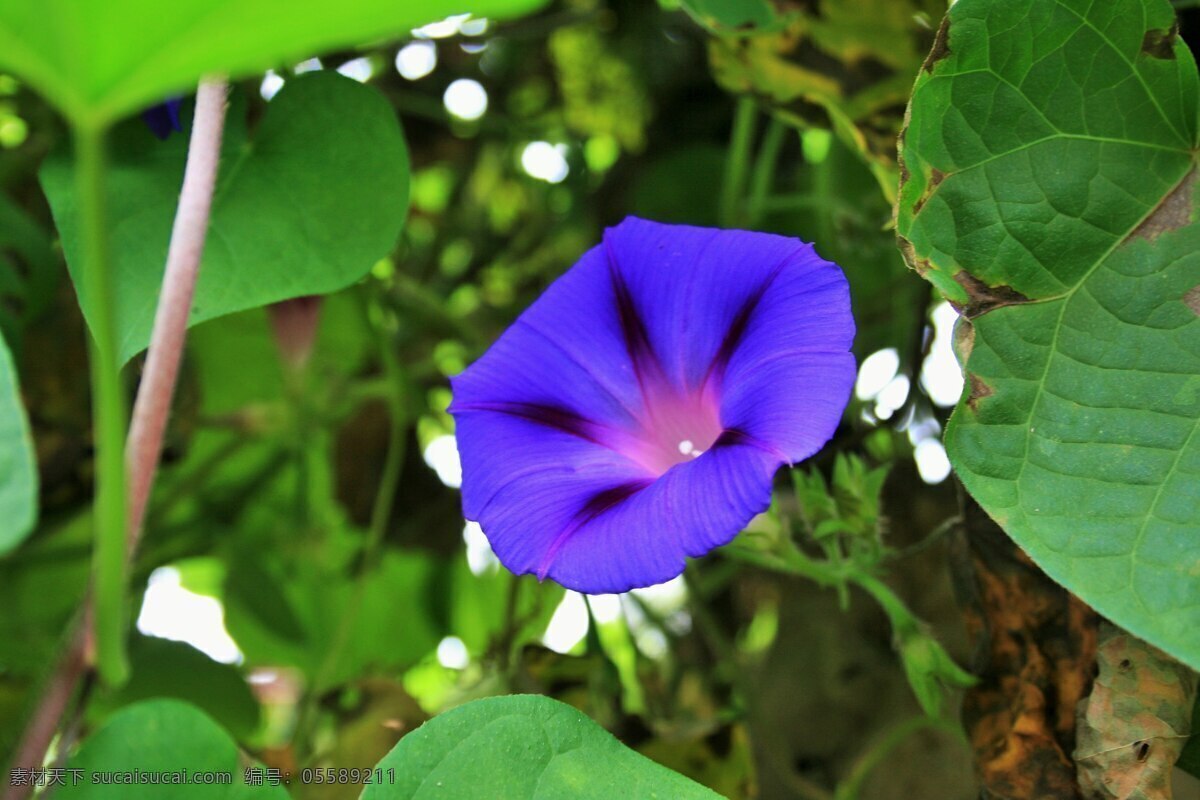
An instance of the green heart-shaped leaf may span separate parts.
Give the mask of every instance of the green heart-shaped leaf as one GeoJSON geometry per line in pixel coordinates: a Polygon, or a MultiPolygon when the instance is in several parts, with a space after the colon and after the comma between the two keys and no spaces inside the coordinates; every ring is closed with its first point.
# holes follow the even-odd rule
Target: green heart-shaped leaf
{"type": "Polygon", "coordinates": [[[486,797],[490,800],[611,800],[618,797],[633,800],[717,800],[719,795],[627,748],[589,718],[567,705],[543,696],[519,695],[478,700],[444,713],[403,738],[377,766],[381,780],[366,787],[361,800],[475,800],[486,797]]]}
{"type": "Polygon", "coordinates": [[[411,28],[461,12],[496,18],[520,15],[543,5],[546,0],[402,0],[357,0],[335,4],[322,0],[239,0],[235,2],[184,0],[162,3],[147,0],[8,0],[0,6],[0,69],[11,70],[45,94],[76,123],[99,127],[170,95],[191,89],[202,75],[222,73],[237,77],[324,51],[405,33],[411,28]]]}
{"type": "Polygon", "coordinates": [[[957,473],[973,496],[1045,571],[1115,623],[1195,667],[1200,667],[1200,299],[1200,226],[1195,219],[1198,78],[1193,56],[1178,36],[1172,7],[1164,0],[961,0],[951,10],[915,87],[902,148],[905,169],[896,223],[909,263],[939,287],[965,316],[957,334],[967,387],[946,432],[947,449],[957,473]]]}
{"type": "MultiPolygon", "coordinates": [[[[407,209],[409,172],[407,150],[394,111],[377,91],[332,72],[315,72],[290,80],[272,101],[252,140],[248,138],[238,105],[231,109],[208,237],[192,310],[191,324],[295,296],[327,293],[342,288],[365,275],[374,263],[389,252],[399,235],[407,209]]],[[[119,129],[108,181],[115,277],[119,352],[123,362],[148,345],[186,154],[186,136],[174,136],[160,143],[137,120],[119,129]]],[[[70,160],[64,154],[48,160],[40,175],[63,241],[69,267],[86,317],[91,317],[93,302],[80,275],[83,253],[70,160]]]]}
{"type": "Polygon", "coordinates": [[[288,794],[282,785],[246,785],[246,768],[231,737],[199,709],[177,700],[159,699],[141,702],[122,709],[85,740],[61,774],[62,785],[55,787],[55,796],[67,800],[128,800],[132,798],[153,798],[157,800],[287,800],[288,794]],[[122,775],[133,780],[116,781],[122,775]]]}

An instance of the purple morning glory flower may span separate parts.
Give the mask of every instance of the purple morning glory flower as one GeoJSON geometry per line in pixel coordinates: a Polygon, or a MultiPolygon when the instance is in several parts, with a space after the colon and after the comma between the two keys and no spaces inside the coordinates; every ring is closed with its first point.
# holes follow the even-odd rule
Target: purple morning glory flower
{"type": "Polygon", "coordinates": [[[847,283],[840,269],[799,240],[769,234],[662,224],[628,217],[534,302],[482,357],[453,381],[458,444],[463,466],[464,516],[480,523],[501,562],[516,574],[532,573],[585,593],[619,592],[668,580],[682,573],[686,556],[697,557],[732,540],[752,517],[768,508],[776,469],[814,455],[835,432],[855,379],[855,362],[849,350],[854,334],[847,283]]]}
{"type": "Polygon", "coordinates": [[[162,140],[167,139],[172,131],[182,132],[183,128],[180,119],[180,114],[182,98],[175,97],[167,100],[146,110],[142,114],[143,121],[156,137],[162,140]]]}

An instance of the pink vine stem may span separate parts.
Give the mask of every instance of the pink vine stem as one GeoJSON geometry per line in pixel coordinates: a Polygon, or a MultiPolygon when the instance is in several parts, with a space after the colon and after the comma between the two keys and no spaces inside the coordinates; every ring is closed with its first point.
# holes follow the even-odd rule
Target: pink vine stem
{"type": "Polygon", "coordinates": [[[126,448],[126,458],[129,481],[128,549],[132,554],[139,540],[148,500],[156,473],[183,350],[187,327],[208,227],[217,174],[225,114],[227,87],[223,80],[202,81],[197,92],[196,108],[183,184],[169,246],[165,271],[143,375],[136,398],[126,448]]]}
{"type": "MultiPolygon", "coordinates": [[[[204,79],[199,86],[183,184],[172,231],[164,276],[142,379],[136,397],[126,447],[126,467],[129,478],[129,509],[126,552],[129,560],[136,550],[157,468],[179,368],[214,195],[227,102],[227,82],[223,79],[204,79]]],[[[89,593],[73,630],[33,712],[11,764],[12,768],[40,769],[82,675],[91,665],[94,647],[92,630],[91,597],[89,593]]],[[[35,787],[9,784],[3,800],[25,800],[35,787]]]]}

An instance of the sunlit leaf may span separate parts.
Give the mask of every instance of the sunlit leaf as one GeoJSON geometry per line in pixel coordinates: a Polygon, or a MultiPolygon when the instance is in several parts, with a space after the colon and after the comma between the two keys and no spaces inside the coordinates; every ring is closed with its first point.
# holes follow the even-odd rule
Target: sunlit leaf
{"type": "Polygon", "coordinates": [[[904,180],[898,210],[898,228],[908,263],[941,289],[964,315],[957,337],[967,385],[945,436],[950,459],[969,492],[1045,571],[1111,620],[1194,667],[1200,664],[1200,435],[1200,226],[1193,221],[1198,83],[1193,55],[1177,36],[1172,8],[1165,0],[1118,0],[1101,4],[1077,0],[962,0],[953,7],[915,88],[902,148],[904,180]]]}
{"type": "Polygon", "coordinates": [[[209,0],[185,0],[164,4],[141,0],[54,0],[48,5],[38,0],[11,0],[0,6],[0,65],[29,81],[78,123],[97,124],[109,122],[160,100],[169,94],[188,90],[203,74],[224,73],[236,77],[335,48],[406,33],[408,29],[458,13],[470,12],[483,17],[502,18],[526,13],[544,4],[544,0],[411,0],[401,3],[379,0],[331,3],[320,0],[240,0],[234,3],[213,3],[209,0]]]}
{"type": "Polygon", "coordinates": [[[545,697],[530,694],[479,700],[442,714],[407,736],[377,765],[380,770],[394,770],[395,784],[387,780],[367,787],[362,800],[423,800],[436,797],[445,800],[475,800],[483,796],[500,800],[548,800],[567,797],[577,800],[609,800],[616,798],[691,800],[714,800],[720,796],[621,745],[616,739],[574,708],[545,697]]]}
{"type": "Polygon", "coordinates": [[[69,800],[126,800],[132,797],[152,797],[156,800],[286,800],[288,792],[281,786],[252,786],[244,784],[245,766],[231,737],[200,710],[179,700],[160,700],[142,702],[123,709],[87,738],[67,764],[65,785],[55,787],[55,796],[69,800]],[[96,777],[113,772],[129,773],[134,771],[160,776],[158,785],[149,785],[146,781],[98,782],[96,777]],[[174,782],[172,776],[185,776],[190,781],[205,772],[208,778],[194,782],[174,782]]]}
{"type": "MultiPolygon", "coordinates": [[[[252,138],[247,136],[242,103],[232,107],[212,217],[191,317],[193,323],[283,299],[338,290],[361,277],[393,247],[404,221],[408,197],[408,155],[395,114],[380,93],[331,72],[316,72],[289,81],[272,102],[252,138]]],[[[109,209],[115,224],[112,232],[120,355],[125,360],[147,346],[179,190],[186,150],[186,137],[176,135],[161,143],[137,120],[119,129],[109,180],[109,209]]],[[[91,316],[93,302],[81,278],[82,247],[70,160],[62,153],[44,166],[42,181],[53,210],[85,315],[91,316]]]]}
{"type": "Polygon", "coordinates": [[[16,372],[5,339],[0,335],[0,555],[16,547],[32,530],[37,517],[38,476],[29,426],[18,389],[16,372]]]}

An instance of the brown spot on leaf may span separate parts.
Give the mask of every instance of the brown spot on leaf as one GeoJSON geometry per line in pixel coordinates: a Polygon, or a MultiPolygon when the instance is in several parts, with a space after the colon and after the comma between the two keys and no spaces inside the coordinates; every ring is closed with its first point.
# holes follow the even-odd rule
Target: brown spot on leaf
{"type": "Polygon", "coordinates": [[[961,318],[954,328],[954,348],[960,363],[966,366],[973,350],[975,339],[975,332],[974,325],[968,320],[961,318]]]}
{"type": "Polygon", "coordinates": [[[1145,33],[1141,47],[1141,51],[1153,58],[1171,60],[1176,59],[1174,45],[1179,33],[1178,20],[1168,29],[1152,29],[1145,33]]]}
{"type": "Polygon", "coordinates": [[[924,193],[913,206],[913,212],[914,216],[918,214],[925,204],[928,199],[932,196],[939,186],[946,179],[946,173],[935,168],[931,168],[930,176],[924,193]]]}
{"type": "Polygon", "coordinates": [[[916,254],[915,249],[910,240],[903,236],[897,235],[897,245],[909,267],[916,271],[919,275],[924,276],[930,268],[930,264],[928,260],[920,257],[916,254]]]}
{"type": "Polygon", "coordinates": [[[1184,294],[1182,300],[1193,312],[1200,316],[1200,285],[1198,285],[1184,294]]]}
{"type": "Polygon", "coordinates": [[[994,395],[994,389],[973,372],[968,375],[970,389],[967,401],[967,405],[971,411],[978,413],[978,404],[981,400],[994,395]]]}
{"type": "Polygon", "coordinates": [[[1189,224],[1191,220],[1193,187],[1197,179],[1197,172],[1194,167],[1173,190],[1164,197],[1157,207],[1130,235],[1130,239],[1140,238],[1153,242],[1164,233],[1176,230],[1189,224]]]}
{"type": "Polygon", "coordinates": [[[931,51],[925,60],[922,66],[922,70],[926,72],[932,73],[935,64],[950,54],[948,43],[950,21],[948,14],[942,21],[937,31],[931,51]]]}
{"type": "Polygon", "coordinates": [[[966,319],[973,319],[997,308],[1029,302],[1029,298],[1007,285],[990,286],[964,270],[960,270],[953,278],[967,291],[968,302],[957,309],[966,319]]]}
{"type": "Polygon", "coordinates": [[[912,175],[907,165],[905,156],[906,139],[911,119],[911,98],[903,112],[901,124],[896,140],[896,152],[899,171],[899,178],[898,195],[902,190],[912,175]]]}

